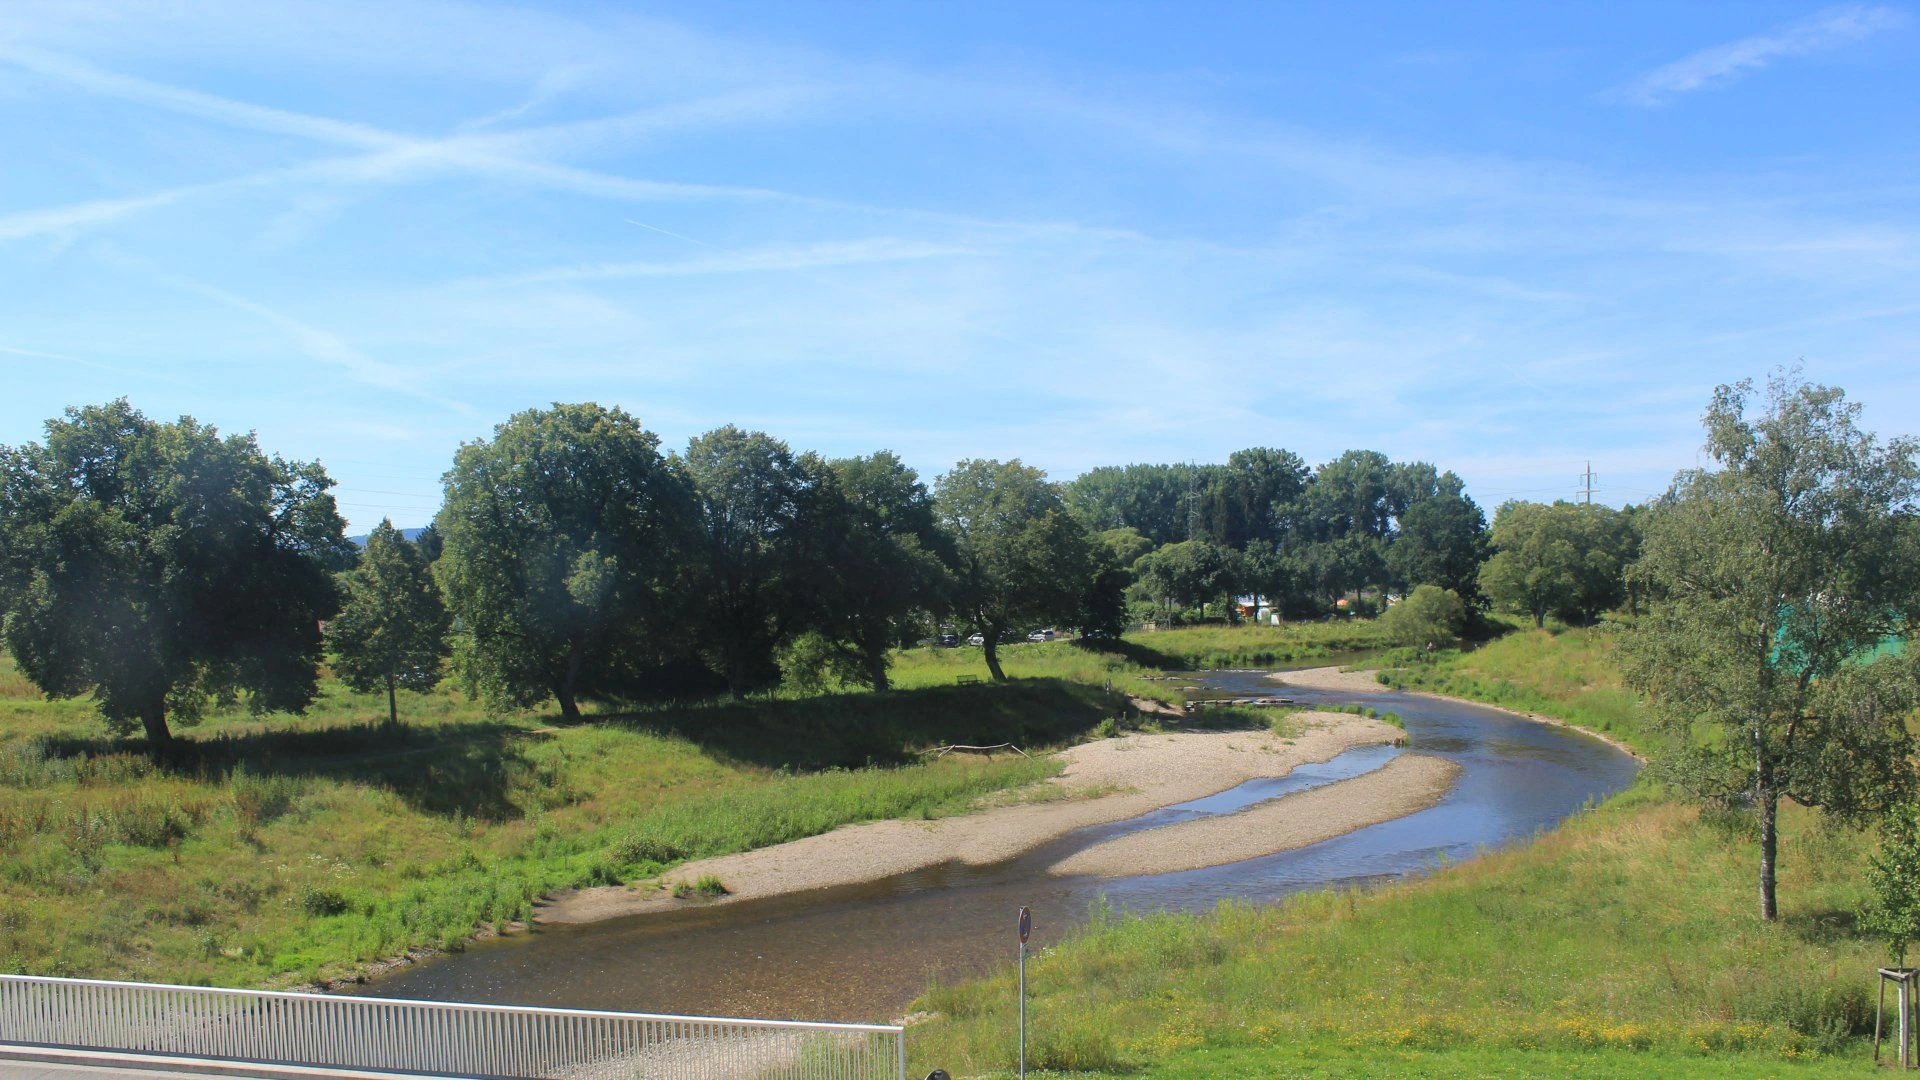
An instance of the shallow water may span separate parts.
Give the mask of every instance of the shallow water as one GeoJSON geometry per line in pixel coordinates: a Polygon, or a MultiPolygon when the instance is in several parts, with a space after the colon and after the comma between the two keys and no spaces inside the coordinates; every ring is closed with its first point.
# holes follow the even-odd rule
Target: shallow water
{"type": "MultiPolygon", "coordinates": [[[[1299,766],[1286,778],[1255,780],[1204,799],[1077,831],[1003,863],[982,867],[950,864],[854,886],[540,930],[483,943],[376,980],[361,992],[385,996],[696,1014],[881,1022],[899,1015],[930,980],[982,971],[1015,955],[1014,918],[1021,904],[1034,909],[1033,948],[1045,948],[1083,919],[1097,897],[1128,909],[1197,910],[1230,898],[1263,901],[1325,885],[1356,885],[1410,875],[1533,835],[1630,783],[1638,766],[1629,756],[1589,736],[1478,706],[1390,692],[1358,694],[1289,689],[1280,692],[1305,704],[1351,701],[1398,713],[1405,722],[1411,748],[1453,759],[1463,767],[1456,786],[1433,808],[1294,851],[1204,870],[1120,879],[1051,878],[1045,868],[1077,850],[1124,833],[1237,809],[1378,768],[1400,751],[1387,747],[1355,748],[1324,764],[1299,766]]],[[[1196,677],[1207,689],[1252,696],[1277,691],[1263,672],[1212,672],[1196,677]]]]}

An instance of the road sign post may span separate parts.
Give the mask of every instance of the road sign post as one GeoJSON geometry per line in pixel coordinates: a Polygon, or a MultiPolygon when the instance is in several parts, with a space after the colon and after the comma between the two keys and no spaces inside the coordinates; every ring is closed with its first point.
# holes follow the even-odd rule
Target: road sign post
{"type": "Polygon", "coordinates": [[[1025,971],[1028,941],[1031,931],[1032,921],[1030,909],[1022,905],[1019,911],[1018,926],[1019,952],[1019,980],[1018,987],[1019,1009],[1019,1077],[1024,1080],[1026,1072],[1026,982],[1025,971]]]}

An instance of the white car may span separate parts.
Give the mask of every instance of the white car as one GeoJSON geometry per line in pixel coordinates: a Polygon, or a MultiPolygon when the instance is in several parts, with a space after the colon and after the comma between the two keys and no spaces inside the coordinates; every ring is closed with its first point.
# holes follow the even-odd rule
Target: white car
{"type": "Polygon", "coordinates": [[[1053,640],[1056,636],[1056,632],[1050,628],[1030,632],[1027,636],[1027,640],[1031,642],[1040,642],[1053,640]]]}
{"type": "Polygon", "coordinates": [[[978,632],[966,638],[966,644],[972,646],[984,646],[984,636],[978,632]]]}

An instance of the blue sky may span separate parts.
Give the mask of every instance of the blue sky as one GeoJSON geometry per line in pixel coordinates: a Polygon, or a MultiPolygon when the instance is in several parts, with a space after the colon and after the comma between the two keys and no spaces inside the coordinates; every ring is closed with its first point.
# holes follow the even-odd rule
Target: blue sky
{"type": "Polygon", "coordinates": [[[0,442],[28,441],[65,406],[126,395],[148,413],[255,431],[268,449],[327,463],[353,525],[427,522],[452,450],[517,410],[556,401],[595,400],[634,411],[670,445],[731,421],[834,455],[892,448],[930,477],[963,456],[1020,457],[1063,480],[1099,463],[1219,459],[1243,445],[1284,445],[1316,463],[1359,445],[1456,469],[1480,502],[1567,496],[1590,459],[1607,502],[1644,499],[1697,457],[1698,418],[1714,385],[1803,361],[1807,378],[1844,386],[1883,435],[1919,432],[1920,9],[1872,4],[1403,5],[702,3],[697,5],[8,0],[0,12],[0,442]]]}

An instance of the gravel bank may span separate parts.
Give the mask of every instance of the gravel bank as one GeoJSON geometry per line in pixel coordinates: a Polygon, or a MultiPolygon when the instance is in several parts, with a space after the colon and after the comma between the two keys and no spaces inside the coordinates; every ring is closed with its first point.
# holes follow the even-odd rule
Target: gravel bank
{"type": "Polygon", "coordinates": [[[1123,836],[1079,852],[1049,869],[1055,874],[1118,877],[1177,872],[1227,864],[1302,847],[1427,808],[1445,796],[1461,769],[1457,762],[1408,752],[1373,772],[1284,797],[1233,814],[1190,821],[1123,836]]]}
{"type": "MultiPolygon", "coordinates": [[[[1084,744],[1061,752],[1067,769],[1050,782],[1072,793],[1108,791],[1099,797],[1001,807],[931,822],[890,820],[852,826],[785,844],[686,864],[665,876],[668,884],[715,874],[730,891],[720,902],[860,883],[951,862],[983,865],[999,862],[1080,827],[1134,817],[1161,807],[1203,797],[1255,778],[1284,776],[1301,763],[1327,761],[1353,746],[1393,742],[1404,732],[1378,721],[1349,714],[1309,712],[1293,716],[1302,733],[1289,740],[1258,731],[1134,735],[1084,744]]],[[[540,907],[535,920],[544,923],[580,923],[674,908],[699,901],[675,901],[664,888],[612,886],[562,893],[540,907]]],[[[1353,827],[1330,823],[1335,835],[1353,827]]]]}
{"type": "Polygon", "coordinates": [[[1283,685],[1311,689],[1357,693],[1384,693],[1391,689],[1378,682],[1375,670],[1345,672],[1337,666],[1324,667],[1271,673],[1268,678],[1283,685]]]}

